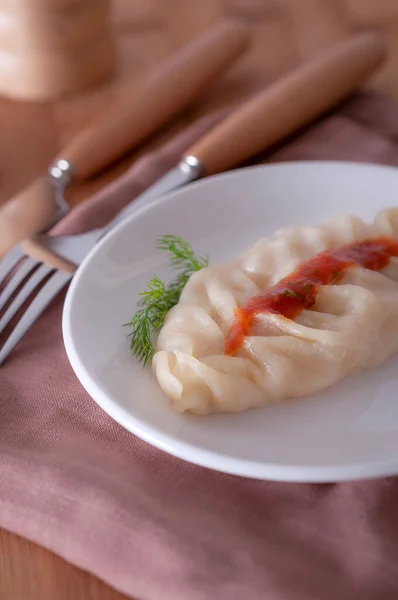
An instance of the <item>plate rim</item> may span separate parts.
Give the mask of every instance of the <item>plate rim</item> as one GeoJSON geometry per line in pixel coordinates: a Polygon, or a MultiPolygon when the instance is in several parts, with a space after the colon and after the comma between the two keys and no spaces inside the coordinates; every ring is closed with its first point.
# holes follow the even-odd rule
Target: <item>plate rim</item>
{"type": "Polygon", "coordinates": [[[138,208],[112,228],[90,251],[79,266],[67,291],[62,313],[62,332],[64,345],[68,359],[79,381],[94,402],[121,426],[147,443],[186,462],[231,475],[263,480],[304,483],[326,483],[344,481],[350,481],[396,475],[398,471],[398,460],[368,462],[364,465],[360,463],[353,463],[348,465],[308,466],[268,463],[233,457],[204,449],[184,441],[176,440],[172,435],[166,434],[154,426],[149,426],[138,419],[130,412],[117,405],[108,392],[93,377],[81,361],[71,333],[70,323],[73,297],[88,266],[94,257],[107,242],[142,214],[170,201],[194,186],[206,186],[217,180],[234,177],[256,171],[265,171],[303,166],[310,167],[342,167],[350,169],[384,171],[398,175],[398,168],[391,165],[383,165],[365,162],[329,160],[297,160],[250,166],[231,170],[223,173],[203,178],[171,191],[138,208]]]}

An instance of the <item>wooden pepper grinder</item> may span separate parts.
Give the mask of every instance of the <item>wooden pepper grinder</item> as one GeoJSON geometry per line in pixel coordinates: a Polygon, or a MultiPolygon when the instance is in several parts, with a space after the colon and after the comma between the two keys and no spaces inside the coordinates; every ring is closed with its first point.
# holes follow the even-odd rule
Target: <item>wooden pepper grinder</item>
{"type": "Polygon", "coordinates": [[[115,64],[115,54],[110,25],[110,0],[0,0],[0,95],[27,100],[46,100],[58,98],[67,94],[83,90],[109,77],[113,72],[115,64]]]}

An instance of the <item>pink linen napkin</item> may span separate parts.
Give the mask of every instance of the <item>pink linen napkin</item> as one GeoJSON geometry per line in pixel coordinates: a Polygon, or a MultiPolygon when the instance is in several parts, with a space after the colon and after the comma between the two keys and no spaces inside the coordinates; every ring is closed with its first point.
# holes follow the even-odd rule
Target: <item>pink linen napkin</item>
{"type": "MultiPolygon", "coordinates": [[[[111,420],[83,390],[68,363],[61,338],[61,314],[64,295],[60,295],[17,347],[9,361],[0,369],[0,526],[43,545],[73,563],[93,573],[136,600],[396,600],[398,596],[398,482],[396,478],[325,485],[290,484],[256,481],[217,473],[182,462],[142,442],[111,420]]],[[[398,104],[376,95],[363,93],[262,160],[343,159],[398,165],[398,104]]],[[[197,136],[223,116],[220,112],[190,129],[163,149],[139,160],[125,176],[72,212],[56,229],[61,233],[81,231],[100,224],[170,167],[197,136]]]]}

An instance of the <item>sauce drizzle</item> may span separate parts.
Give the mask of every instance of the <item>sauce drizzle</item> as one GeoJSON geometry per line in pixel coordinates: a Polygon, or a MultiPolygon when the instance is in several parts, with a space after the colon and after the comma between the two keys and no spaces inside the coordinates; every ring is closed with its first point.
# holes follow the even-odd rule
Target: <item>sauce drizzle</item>
{"type": "Polygon", "coordinates": [[[336,250],[324,251],[298,266],[298,268],[266,291],[253,297],[243,306],[235,310],[234,322],[224,342],[224,354],[232,355],[243,345],[245,337],[249,335],[252,324],[256,315],[263,312],[268,312],[281,315],[289,319],[294,319],[305,309],[312,309],[317,301],[319,285],[334,285],[340,282],[348,269],[357,266],[376,271],[388,266],[391,256],[398,256],[398,242],[385,237],[381,237],[347,245],[336,250]]]}

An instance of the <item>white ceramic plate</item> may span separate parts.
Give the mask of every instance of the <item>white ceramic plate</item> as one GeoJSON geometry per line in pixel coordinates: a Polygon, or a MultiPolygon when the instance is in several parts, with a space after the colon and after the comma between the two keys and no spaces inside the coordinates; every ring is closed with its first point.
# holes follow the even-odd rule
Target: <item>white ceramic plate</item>
{"type": "Polygon", "coordinates": [[[235,415],[219,415],[208,417],[181,416],[172,410],[149,369],[145,372],[130,353],[126,327],[122,327],[135,313],[137,296],[153,273],[167,279],[171,276],[163,254],[155,250],[155,238],[166,233],[179,235],[190,241],[197,253],[209,255],[212,263],[232,257],[262,236],[272,234],[276,228],[301,224],[315,224],[335,214],[351,212],[370,221],[378,209],[398,204],[398,169],[366,165],[326,162],[297,162],[240,170],[204,180],[169,195],[142,209],[111,232],[87,257],[72,282],[64,308],[63,326],[65,346],[72,366],[81,382],[91,396],[104,410],[129,431],[167,452],[189,461],[222,471],[256,478],[298,481],[333,481],[398,473],[398,359],[393,359],[379,369],[348,378],[321,394],[235,415]]]}

